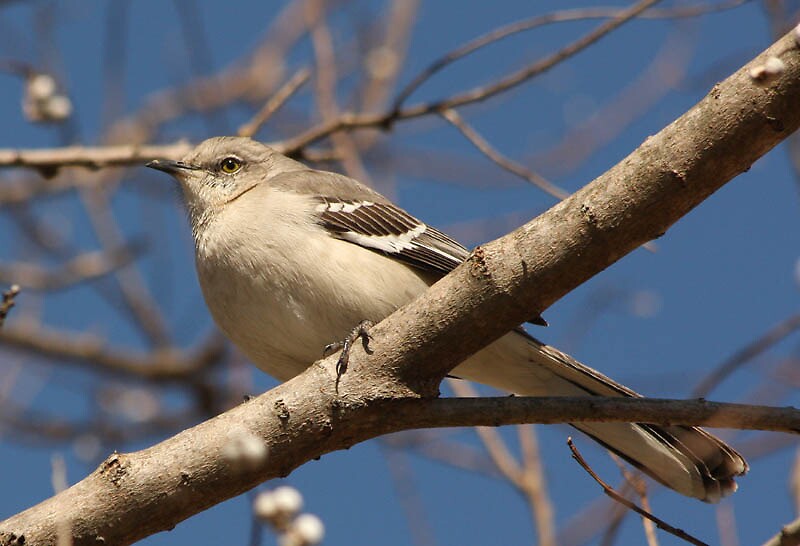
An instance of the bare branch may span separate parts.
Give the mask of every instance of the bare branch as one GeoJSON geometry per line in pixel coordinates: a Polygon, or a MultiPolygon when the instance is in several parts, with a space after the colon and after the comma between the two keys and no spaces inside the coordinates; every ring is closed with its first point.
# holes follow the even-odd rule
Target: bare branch
{"type": "Polygon", "coordinates": [[[238,136],[253,137],[258,131],[278,109],[308,81],[311,73],[308,68],[303,68],[298,71],[275,92],[251,120],[242,125],[238,130],[238,136]]]}
{"type": "Polygon", "coordinates": [[[791,334],[800,329],[800,313],[789,317],[773,327],[761,336],[742,348],[720,364],[702,380],[693,390],[691,396],[696,397],[705,397],[720,383],[738,369],[791,334]]]}
{"type": "Polygon", "coordinates": [[[108,348],[104,340],[89,334],[73,332],[61,332],[38,325],[25,324],[3,329],[0,333],[0,343],[11,348],[33,352],[40,355],[71,361],[84,365],[95,366],[105,371],[125,376],[157,382],[171,382],[183,380],[216,363],[220,358],[224,349],[223,340],[218,336],[212,336],[200,347],[187,356],[177,349],[163,349],[147,354],[139,354],[132,351],[121,351],[108,348]]]}
{"type": "Polygon", "coordinates": [[[132,145],[97,147],[74,146],[59,148],[36,150],[0,150],[0,167],[24,167],[36,169],[51,176],[58,169],[64,167],[81,167],[93,169],[141,164],[154,159],[163,158],[171,158],[178,159],[193,148],[187,141],[181,141],[173,144],[161,145],[132,145]]]}
{"type": "MultiPolygon", "coordinates": [[[[29,149],[0,149],[0,168],[22,167],[39,171],[48,180],[24,180],[19,183],[0,187],[0,205],[17,204],[27,202],[35,197],[85,187],[95,187],[100,185],[97,180],[76,179],[72,178],[62,180],[57,176],[62,168],[77,167],[95,170],[103,168],[141,166],[154,159],[169,159],[178,160],[192,150],[195,144],[182,140],[175,143],[161,145],[83,146],[73,146],[57,148],[29,149]]],[[[312,161],[325,161],[338,158],[332,151],[323,149],[304,150],[303,156],[312,161]]],[[[274,148],[281,149],[281,143],[270,143],[274,148]]]]}
{"type": "Polygon", "coordinates": [[[14,263],[0,263],[0,282],[15,282],[31,290],[47,291],[61,289],[104,276],[135,259],[141,252],[141,245],[131,245],[110,251],[92,251],[79,254],[60,266],[56,269],[45,268],[35,263],[18,262],[14,263]]]}
{"type": "MultiPolygon", "coordinates": [[[[316,68],[316,103],[323,122],[335,119],[339,113],[336,94],[338,76],[332,36],[324,16],[324,2],[320,0],[306,0],[306,14],[310,30],[316,68]]],[[[337,133],[332,136],[334,151],[339,158],[347,174],[368,185],[372,185],[370,179],[359,154],[357,146],[353,138],[349,134],[337,133]]]]}
{"type": "Polygon", "coordinates": [[[283,476],[310,459],[392,431],[429,426],[494,425],[532,417],[526,412],[537,405],[554,420],[574,421],[613,418],[611,408],[630,404],[619,421],[768,428],[769,430],[800,430],[799,410],[708,403],[704,401],[679,402],[675,407],[659,400],[615,399],[584,399],[569,402],[550,399],[450,400],[434,399],[443,376],[467,356],[502,335],[628,253],[661,233],[800,126],[800,56],[792,34],[786,36],[747,66],[714,88],[706,98],[598,179],[515,232],[475,250],[467,261],[415,300],[374,327],[370,356],[359,348],[351,354],[348,372],[336,383],[335,356],[309,367],[304,373],[261,396],[139,453],[111,455],[93,474],[58,495],[0,524],[0,533],[24,535],[28,543],[52,543],[60,521],[71,524],[74,545],[96,544],[99,535],[108,544],[125,544],[173,525],[213,504],[236,495],[271,477],[283,476]],[[775,54],[781,54],[786,71],[766,87],[755,85],[748,72],[775,54]],[[267,457],[254,462],[230,457],[230,445],[243,439],[266,448],[267,457]]]}
{"type": "Polygon", "coordinates": [[[573,457],[580,465],[602,488],[604,493],[617,502],[636,512],[643,517],[655,523],[657,527],[685,541],[698,546],[709,546],[703,542],[682,530],[674,527],[633,503],[618,493],[599,477],[591,468],[581,455],[570,438],[568,442],[573,457]]]}
{"type": "Polygon", "coordinates": [[[658,1],[659,0],[643,0],[627,9],[623,10],[613,19],[601,25],[591,32],[553,54],[522,69],[490,85],[475,88],[440,101],[425,103],[377,115],[344,113],[336,119],[323,123],[288,141],[280,150],[291,155],[298,153],[303,148],[339,131],[368,127],[387,128],[396,121],[418,117],[443,110],[485,100],[509,89],[549,69],[596,42],[658,1]]]}
{"type": "MultiPolygon", "coordinates": [[[[518,33],[555,23],[592,19],[608,19],[620,17],[624,11],[618,8],[603,7],[599,8],[580,8],[568,10],[561,10],[513,23],[493,30],[447,53],[434,61],[419,74],[399,92],[391,110],[397,112],[413,92],[434,75],[450,64],[482,48],[518,33]]],[[[705,13],[730,9],[740,6],[750,0],[731,0],[718,4],[683,6],[670,9],[649,9],[640,13],[636,18],[683,18],[696,17],[705,13]]]]}
{"type": "MultiPolygon", "coordinates": [[[[517,85],[543,72],[589,46],[627,21],[635,17],[658,0],[644,0],[630,8],[618,12],[614,18],[556,53],[529,66],[487,87],[480,87],[454,96],[439,102],[419,104],[406,109],[378,114],[355,114],[346,112],[317,126],[285,143],[276,143],[274,147],[285,154],[296,155],[301,150],[323,138],[341,131],[362,128],[385,128],[395,121],[418,117],[486,99],[517,85]]],[[[0,150],[0,167],[14,166],[35,168],[51,176],[59,167],[78,166],[93,168],[139,164],[157,158],[181,158],[190,148],[186,142],[168,146],[117,146],[102,148],[75,147],[47,150],[0,150]]]]}
{"type": "Polygon", "coordinates": [[[536,524],[537,542],[540,546],[554,546],[558,543],[556,539],[554,509],[547,488],[545,471],[542,464],[536,430],[533,425],[518,425],[518,435],[523,455],[522,480],[523,486],[533,513],[533,518],[536,524]]]}
{"type": "Polygon", "coordinates": [[[613,99],[569,130],[556,142],[536,152],[532,159],[540,168],[547,169],[553,176],[573,171],[601,147],[611,142],[627,127],[633,123],[679,85],[683,78],[692,59],[696,44],[695,33],[687,32],[673,31],[659,48],[655,56],[633,81],[620,89],[613,99]]]}
{"type": "Polygon", "coordinates": [[[468,444],[443,438],[441,432],[426,430],[412,430],[390,435],[382,439],[383,443],[393,449],[399,449],[410,450],[419,456],[469,472],[477,473],[484,476],[496,479],[505,479],[498,470],[496,466],[486,454],[468,444]]]}
{"type": "Polygon", "coordinates": [[[741,542],[738,536],[737,527],[737,518],[735,512],[735,507],[734,503],[722,503],[716,506],[715,513],[720,546],[739,546],[741,542]]]}
{"type": "MultiPolygon", "coordinates": [[[[643,476],[639,473],[632,472],[626,467],[625,463],[620,457],[610,452],[609,454],[619,469],[624,479],[624,483],[638,495],[641,500],[641,506],[647,513],[652,513],[652,509],[649,500],[647,489],[647,484],[643,476]]],[[[653,521],[645,517],[641,517],[648,546],[658,546],[658,542],[653,521]]],[[[623,498],[626,495],[622,494],[623,498]]]]}
{"type": "MultiPolygon", "coordinates": [[[[487,427],[476,427],[475,430],[493,462],[504,477],[515,487],[520,488],[522,470],[519,463],[517,462],[500,436],[497,430],[487,427]]],[[[477,393],[469,383],[455,379],[448,382],[456,395],[462,397],[476,397],[477,393]]]]}
{"type": "Polygon", "coordinates": [[[799,518],[782,527],[779,533],[767,540],[762,546],[796,546],[800,545],[800,518],[799,518]]]}
{"type": "MultiPolygon", "coordinates": [[[[451,97],[427,107],[423,105],[429,111],[438,111],[445,108],[451,108],[483,100],[505,91],[529,79],[546,71],[588,47],[615,30],[625,23],[636,17],[659,0],[640,0],[640,1],[621,11],[613,18],[577,40],[569,44],[553,54],[498,81],[487,86],[483,86],[451,97]]],[[[411,111],[416,110],[412,106],[411,111]]]]}
{"type": "MultiPolygon", "coordinates": [[[[94,473],[57,496],[0,524],[0,533],[24,534],[29,543],[45,543],[54,523],[41,515],[54,512],[73,523],[74,545],[93,544],[99,535],[108,543],[126,544],[168,527],[210,505],[239,494],[268,479],[285,475],[304,462],[375,436],[399,430],[431,426],[498,425],[525,422],[595,421],[612,415],[604,410],[622,402],[629,405],[613,420],[628,421],[681,424],[726,425],[732,404],[718,404],[725,409],[719,418],[702,418],[707,402],[665,401],[644,399],[526,398],[468,399],[422,399],[385,397],[396,388],[378,368],[370,375],[346,373],[347,396],[335,394],[335,356],[323,364],[313,366],[302,375],[211,420],[183,432],[151,448],[136,453],[111,455],[94,473]],[[231,461],[227,453],[240,436],[265,444],[267,459],[257,464],[231,461]],[[387,387],[376,399],[364,398],[353,385],[354,381],[375,392],[387,387]],[[536,414],[503,410],[530,406],[538,408],[536,414]],[[158,511],[152,511],[153,502],[159,505],[158,511]]],[[[800,421],[800,411],[760,407],[741,407],[737,415],[760,414],[768,424],[767,414],[792,413],[795,424],[800,421]]],[[[749,426],[734,421],[736,427],[749,426]]]]}
{"type": "Polygon", "coordinates": [[[454,126],[481,152],[500,167],[522,178],[558,200],[563,200],[569,196],[568,192],[553,184],[542,176],[528,168],[502,155],[489,144],[483,137],[467,124],[455,109],[445,109],[440,112],[441,116],[454,126]]]}
{"type": "Polygon", "coordinates": [[[2,293],[2,302],[0,302],[0,329],[4,326],[5,321],[10,311],[15,305],[15,299],[20,291],[20,287],[15,284],[2,293]]]}
{"type": "MultiPolygon", "coordinates": [[[[421,419],[420,426],[426,428],[454,426],[495,426],[499,424],[545,424],[583,422],[638,422],[666,426],[681,424],[743,430],[759,430],[800,434],[800,410],[791,407],[781,408],[743,404],[712,402],[704,400],[688,400],[680,401],[652,398],[620,398],[516,397],[444,399],[426,402],[431,412],[431,417],[421,419]]],[[[397,413],[405,411],[398,408],[397,413]]]]}
{"type": "MultiPolygon", "coordinates": [[[[172,345],[169,329],[164,315],[151,293],[147,284],[135,262],[129,262],[111,272],[121,296],[121,302],[129,312],[129,316],[134,324],[155,347],[163,349],[172,345]]],[[[79,194],[94,233],[104,251],[109,253],[125,246],[125,239],[116,218],[112,213],[109,192],[102,189],[94,191],[82,187],[79,194]]]]}
{"type": "Polygon", "coordinates": [[[275,16],[260,43],[245,62],[237,61],[216,74],[197,78],[185,84],[157,92],[150,96],[133,115],[119,120],[109,129],[106,141],[110,143],[125,142],[141,143],[152,139],[156,130],[166,122],[192,112],[209,112],[240,100],[263,101],[274,89],[284,77],[286,68],[285,61],[290,50],[306,31],[305,21],[301,15],[304,2],[290,2],[275,16]]]}
{"type": "MultiPolygon", "coordinates": [[[[520,425],[518,432],[524,456],[521,462],[517,461],[497,430],[487,427],[476,427],[475,430],[496,467],[509,483],[520,491],[528,501],[536,527],[538,542],[541,546],[555,546],[555,537],[553,511],[546,489],[543,470],[539,457],[538,445],[533,427],[520,425]]],[[[476,397],[477,393],[470,383],[451,378],[447,383],[456,395],[463,397],[476,397]]]]}

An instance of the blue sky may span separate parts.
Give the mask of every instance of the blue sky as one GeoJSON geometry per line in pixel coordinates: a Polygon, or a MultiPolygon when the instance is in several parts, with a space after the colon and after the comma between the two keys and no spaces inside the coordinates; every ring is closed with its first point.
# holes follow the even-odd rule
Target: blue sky
{"type": "MultiPolygon", "coordinates": [[[[657,242],[658,252],[636,251],[554,305],[544,314],[552,326],[536,335],[647,395],[684,398],[709,370],[745,344],[798,310],[798,184],[785,148],[779,147],[680,221],[657,242]]],[[[635,21],[559,67],[502,96],[463,110],[461,114],[502,152],[540,170],[570,192],[588,183],[704,96],[708,89],[773,41],[761,3],[750,3],[688,22],[635,21]],[[582,122],[611,103],[661,53],[673,53],[681,77],[661,93],[657,88],[647,107],[578,165],[548,164],[547,156],[566,135],[576,140],[582,122]]],[[[430,533],[437,544],[521,544],[535,541],[528,508],[507,484],[489,477],[473,475],[412,454],[388,460],[381,442],[372,441],[304,465],[284,481],[302,490],[307,508],[325,520],[328,544],[411,544],[414,531],[430,533]],[[403,482],[414,491],[425,519],[409,523],[391,475],[405,467],[403,482]]],[[[548,208],[554,200],[491,164],[453,129],[437,118],[399,124],[381,143],[391,150],[390,164],[370,170],[373,180],[415,215],[473,245],[498,236],[548,208]],[[458,159],[428,162],[422,153],[458,159]]],[[[230,64],[259,44],[266,25],[285,2],[229,1],[161,2],[142,0],[128,3],[126,32],[113,35],[125,45],[122,111],[136,112],[152,92],[192,77],[177,9],[196,9],[208,42],[208,73],[230,64]]],[[[79,140],[96,144],[103,121],[103,53],[110,45],[105,25],[109,2],[15,2],[0,8],[0,57],[40,65],[49,58],[75,104],[79,140]],[[38,33],[45,13],[54,16],[51,42],[38,33]]],[[[175,338],[187,346],[212,328],[194,276],[190,235],[174,191],[153,191],[167,183],[159,174],[131,168],[112,200],[125,234],[145,240],[149,253],[141,267],[149,287],[163,304],[175,338]]],[[[400,81],[405,83],[433,59],[469,39],[508,22],[565,7],[566,2],[510,0],[464,4],[432,0],[421,4],[400,81]]],[[[585,21],[546,27],[513,38],[450,67],[415,93],[410,102],[439,98],[485,82],[573,40],[599,23],[585,21]]],[[[735,517],[741,545],[762,542],[795,516],[788,483],[796,447],[751,459],[751,473],[740,480],[740,491],[724,505],[735,517]]],[[[51,456],[64,456],[71,484],[92,470],[97,461],[81,462],[71,445],[23,441],[5,434],[0,439],[0,516],[6,517],[51,495],[51,456]]],[[[101,299],[83,287],[43,298],[21,299],[10,320],[39,311],[46,324],[99,334],[119,345],[141,348],[143,342],[101,299]]],[[[35,370],[16,386],[22,399],[29,393],[31,406],[80,418],[93,410],[82,394],[97,379],[76,368],[46,362],[8,351],[0,368],[35,370]]],[[[559,528],[600,494],[597,487],[571,460],[564,440],[574,432],[566,425],[537,428],[559,528]]],[[[143,542],[148,545],[246,543],[250,528],[249,499],[241,496],[143,542]]],[[[752,401],[755,392],[770,393],[758,402],[796,406],[798,397],[776,371],[781,361],[798,355],[796,335],[741,370],[710,395],[713,400],[752,401]]],[[[0,73],[0,147],[48,147],[60,144],[59,131],[27,123],[20,110],[21,85],[17,78],[0,73]]],[[[652,504],[657,515],[711,543],[719,543],[716,509],[653,486],[652,504]]],[[[36,209],[88,250],[96,246],[76,197],[67,195],[38,204],[36,209]]],[[[253,111],[240,104],[209,124],[196,117],[168,124],[157,135],[161,143],[184,137],[195,142],[247,120],[253,111]]],[[[366,1],[347,3],[331,18],[336,46],[352,47],[354,33],[384,13],[385,4],[366,1]]],[[[617,484],[617,468],[587,439],[575,434],[576,442],[595,469],[617,484]]],[[[300,119],[314,112],[308,86],[286,108],[300,119]]],[[[627,517],[618,544],[644,543],[640,522],[627,517]]],[[[257,135],[264,140],[276,140],[296,133],[283,117],[257,135]]],[[[307,39],[284,60],[290,72],[311,62],[307,39]]],[[[745,453],[766,442],[753,434],[722,433],[745,453]]],[[[2,259],[25,257],[24,244],[6,229],[2,259]]],[[[481,448],[470,431],[446,432],[472,450],[481,448]]],[[[606,117],[603,128],[615,129],[628,104],[606,117]]],[[[264,390],[275,382],[254,370],[254,390],[264,390]]],[[[140,444],[112,446],[120,451],[141,448],[157,439],[140,444]]],[[[674,537],[658,534],[662,545],[679,543],[674,537]]],[[[502,433],[514,445],[516,433],[509,426],[502,433]]],[[[342,99],[353,82],[348,80],[341,85],[342,99]]]]}

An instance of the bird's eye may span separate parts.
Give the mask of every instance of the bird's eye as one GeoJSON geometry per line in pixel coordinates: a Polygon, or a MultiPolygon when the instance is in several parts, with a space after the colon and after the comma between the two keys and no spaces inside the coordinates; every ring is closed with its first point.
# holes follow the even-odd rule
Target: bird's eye
{"type": "Polygon", "coordinates": [[[240,170],[242,166],[242,161],[235,157],[227,157],[220,162],[220,168],[224,173],[229,174],[233,174],[240,170]]]}

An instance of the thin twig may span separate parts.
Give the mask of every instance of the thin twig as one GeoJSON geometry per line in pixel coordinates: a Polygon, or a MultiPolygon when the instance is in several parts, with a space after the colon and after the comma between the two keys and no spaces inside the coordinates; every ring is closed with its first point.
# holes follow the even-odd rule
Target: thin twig
{"type": "Polygon", "coordinates": [[[517,162],[501,154],[495,149],[476,131],[468,124],[464,120],[456,110],[450,108],[440,111],[441,116],[455,127],[480,151],[492,161],[502,168],[522,178],[558,200],[562,200],[571,195],[566,191],[553,184],[537,173],[517,162]]]}
{"type": "Polygon", "coordinates": [[[194,112],[206,112],[225,107],[238,101],[264,101],[285,76],[285,61],[291,49],[306,32],[306,25],[302,16],[303,2],[289,2],[272,20],[263,35],[263,39],[244,63],[238,59],[217,73],[192,79],[188,83],[157,91],[145,99],[137,111],[128,117],[117,120],[107,133],[105,141],[113,143],[124,142],[141,143],[153,139],[162,124],[194,112]]]}
{"type": "Polygon", "coordinates": [[[530,160],[554,176],[572,172],[602,147],[613,141],[624,130],[645,114],[678,86],[685,77],[698,41],[699,32],[687,32],[688,21],[669,34],[646,67],[631,81],[624,86],[605,104],[575,124],[554,143],[535,153],[530,160]]]}
{"type": "Polygon", "coordinates": [[[448,465],[454,468],[494,479],[505,479],[491,460],[483,451],[465,443],[446,439],[439,430],[416,430],[393,434],[383,438],[383,442],[393,449],[411,450],[416,454],[427,459],[448,465]]]}
{"type": "MultiPolygon", "coordinates": [[[[642,508],[648,512],[652,513],[647,490],[647,483],[641,474],[632,472],[626,467],[622,459],[615,454],[609,453],[622,474],[624,480],[630,487],[641,499],[642,508]]],[[[643,526],[648,546],[658,546],[658,542],[653,523],[649,518],[642,517],[643,526]]]]}
{"type": "Polygon", "coordinates": [[[740,546],[740,542],[737,529],[737,520],[734,508],[734,503],[730,502],[725,502],[717,506],[715,512],[716,524],[719,536],[719,542],[720,546],[740,546]]]}
{"type": "Polygon", "coordinates": [[[2,293],[2,302],[0,302],[0,328],[2,328],[7,317],[10,311],[15,305],[15,299],[20,291],[20,287],[15,284],[10,286],[7,290],[2,293]]]}
{"type": "Polygon", "coordinates": [[[58,290],[105,276],[136,259],[142,253],[144,245],[140,244],[131,244],[124,247],[108,251],[92,251],[83,253],[71,258],[56,269],[49,269],[35,263],[22,262],[0,263],[0,283],[13,281],[23,286],[27,289],[45,291],[58,290]]]}
{"type": "Polygon", "coordinates": [[[660,0],[643,0],[632,6],[619,12],[615,18],[602,24],[582,37],[549,56],[523,68],[488,86],[481,86],[439,101],[422,103],[396,111],[392,110],[382,114],[365,114],[343,113],[336,119],[328,121],[310,129],[285,143],[280,150],[289,155],[295,155],[305,147],[339,131],[370,127],[388,128],[396,121],[415,118],[439,111],[485,100],[510,89],[533,77],[542,73],[593,44],[639,14],[660,0]]]}
{"type": "Polygon", "coordinates": [[[549,495],[540,453],[535,425],[520,425],[517,427],[519,441],[522,452],[522,471],[521,482],[531,508],[536,526],[537,542],[538,546],[553,546],[557,544],[556,538],[554,509],[549,495]]]}
{"type": "Polygon", "coordinates": [[[415,483],[413,472],[406,452],[394,449],[385,444],[380,444],[383,448],[387,466],[389,470],[390,476],[409,525],[409,529],[412,535],[412,543],[416,546],[435,546],[436,542],[431,524],[429,520],[430,514],[426,509],[419,489],[415,483]]]}
{"type": "MultiPolygon", "coordinates": [[[[605,522],[605,528],[603,532],[599,546],[614,546],[623,524],[627,516],[632,513],[626,507],[615,502],[607,496],[597,499],[606,501],[610,503],[609,514],[600,521],[605,522]]],[[[631,493],[632,489],[629,483],[623,481],[619,491],[622,496],[627,497],[631,493]]],[[[589,522],[594,523],[598,519],[590,519],[589,522]]]]}
{"type": "Polygon", "coordinates": [[[692,391],[691,397],[705,397],[719,384],[743,365],[779,342],[791,334],[800,329],[800,313],[791,316],[773,327],[758,338],[742,348],[720,364],[699,383],[692,391]]]}
{"type": "MultiPolygon", "coordinates": [[[[619,12],[614,18],[604,23],[575,41],[565,46],[553,54],[519,70],[487,86],[480,86],[446,99],[422,107],[433,111],[460,106],[464,104],[480,101],[505,91],[529,79],[546,71],[595,43],[658,2],[660,0],[642,0],[619,12]]],[[[410,110],[416,110],[413,106],[410,110]]]]}
{"type": "MultiPolygon", "coordinates": [[[[367,128],[387,128],[394,122],[423,116],[446,109],[484,100],[509,89],[545,71],[594,43],[659,0],[646,0],[626,10],[616,12],[617,17],[601,25],[591,32],[553,54],[519,71],[492,85],[471,90],[437,102],[423,103],[403,109],[374,114],[355,114],[351,112],[343,112],[333,119],[327,120],[292,139],[272,145],[279,151],[296,156],[302,149],[336,132],[367,128]]],[[[53,174],[59,167],[78,166],[93,168],[128,165],[158,158],[179,158],[190,150],[188,143],[177,143],[173,149],[157,146],[124,146],[101,148],[89,148],[73,147],[50,150],[0,150],[0,167],[20,166],[37,168],[46,174],[53,174]]]]}
{"type": "MultiPolygon", "coordinates": [[[[490,457],[499,470],[508,480],[511,484],[520,489],[522,470],[519,464],[515,459],[502,439],[496,429],[487,427],[475,427],[475,430],[485,447],[490,457]]],[[[463,398],[469,398],[476,397],[477,393],[471,385],[467,382],[455,379],[449,379],[448,382],[456,395],[463,398]]]]}
{"type": "Polygon", "coordinates": [[[252,119],[239,127],[238,132],[238,136],[252,137],[277,110],[308,81],[311,73],[307,66],[299,70],[274,93],[252,119]]]}
{"type": "MultiPolygon", "coordinates": [[[[307,23],[309,27],[314,54],[316,71],[316,90],[315,97],[317,106],[323,122],[336,119],[339,114],[339,108],[337,103],[336,92],[338,78],[333,39],[325,18],[324,5],[323,0],[306,0],[306,11],[307,23]]],[[[356,143],[351,135],[344,133],[337,133],[332,136],[334,150],[339,156],[344,169],[348,175],[366,184],[371,186],[368,174],[361,159],[356,143]]]]}
{"type": "MultiPolygon", "coordinates": [[[[426,81],[438,72],[455,61],[491,44],[502,40],[515,34],[550,24],[591,19],[607,19],[620,16],[622,11],[618,8],[603,7],[599,8],[580,8],[569,10],[561,10],[515,22],[493,30],[449,52],[435,60],[399,92],[393,104],[392,111],[398,112],[408,97],[426,81]]],[[[684,6],[673,9],[653,9],[642,12],[636,18],[689,18],[716,11],[720,11],[740,6],[750,0],[734,0],[715,5],[684,6]]]]}
{"type": "MultiPolygon", "coordinates": [[[[172,342],[168,323],[163,311],[153,296],[136,262],[129,262],[111,272],[111,276],[116,282],[123,303],[130,314],[130,319],[154,346],[163,349],[171,346],[172,342]]],[[[109,193],[105,187],[94,190],[83,188],[78,192],[94,233],[104,252],[109,253],[125,245],[124,235],[113,213],[109,193]]]]}
{"type": "Polygon", "coordinates": [[[361,105],[362,111],[374,111],[384,107],[395,80],[403,65],[403,61],[406,56],[410,37],[414,24],[420,0],[393,0],[381,34],[382,42],[370,50],[366,57],[367,70],[370,77],[361,93],[361,105]]]}
{"type": "MultiPolygon", "coordinates": [[[[335,132],[363,128],[385,128],[397,121],[423,116],[440,110],[483,100],[508,89],[544,71],[590,45],[625,22],[639,15],[644,8],[640,4],[633,8],[614,12],[618,17],[608,22],[554,54],[491,86],[478,88],[435,103],[423,103],[404,109],[375,114],[356,114],[344,112],[335,119],[328,120],[285,143],[275,143],[276,149],[295,156],[300,150],[335,132]]],[[[114,146],[94,148],[82,147],[71,147],[43,150],[0,150],[0,167],[24,167],[35,168],[51,177],[60,167],[79,166],[95,169],[136,164],[159,158],[180,158],[192,148],[188,143],[180,142],[175,144],[163,146],[114,146]]],[[[266,46],[254,56],[254,66],[243,70],[249,81],[256,65],[260,67],[267,60],[271,59],[274,52],[271,47],[266,46]]],[[[149,116],[153,112],[174,107],[175,97],[168,94],[149,101],[165,104],[163,108],[148,107],[142,110],[149,116]]],[[[277,48],[286,48],[298,37],[300,30],[296,28],[282,38],[286,41],[277,48]]],[[[141,119],[141,125],[150,127],[175,116],[174,112],[159,116],[159,123],[149,119],[141,119]]],[[[199,93],[211,93],[203,87],[205,80],[199,79],[196,85],[199,93]]],[[[740,0],[707,10],[721,9],[738,5],[745,0],[740,0]]],[[[116,124],[115,129],[120,131],[133,120],[129,119],[116,124]]],[[[249,84],[234,93],[238,98],[245,94],[249,84]]],[[[187,86],[184,90],[172,93],[185,94],[193,86],[187,86]]],[[[234,82],[227,72],[218,75],[234,82]]],[[[644,4],[650,5],[658,0],[650,0],[644,4]]],[[[217,88],[214,83],[208,83],[209,88],[217,88]]],[[[191,109],[191,105],[187,103],[185,107],[191,109]]],[[[217,77],[209,77],[209,82],[217,77]]],[[[605,16],[613,14],[605,12],[605,16]]]]}
{"type": "MultiPolygon", "coordinates": [[[[407,52],[419,5],[419,0],[391,0],[391,6],[387,10],[387,15],[375,37],[376,43],[370,45],[364,56],[364,81],[353,92],[353,98],[346,102],[359,105],[360,112],[377,112],[386,108],[392,94],[394,85],[407,57],[407,52]]],[[[356,141],[362,154],[373,147],[381,137],[380,131],[365,132],[356,135],[356,141]]]]}
{"type": "MultiPolygon", "coordinates": [[[[570,194],[565,190],[550,182],[542,176],[519,163],[501,154],[490,145],[482,136],[463,120],[455,109],[445,109],[439,114],[454,126],[480,151],[500,167],[528,181],[546,193],[560,200],[566,199],[570,194]]],[[[653,242],[649,242],[642,246],[651,252],[655,252],[657,247],[653,242]]]]}
{"type": "Polygon", "coordinates": [[[709,546],[703,542],[682,530],[672,526],[654,515],[638,506],[618,493],[599,477],[591,468],[582,456],[570,437],[567,442],[573,457],[580,465],[602,488],[604,493],[617,502],[623,505],[655,523],[657,527],[685,541],[698,546],[709,546]]]}
{"type": "Polygon", "coordinates": [[[177,383],[184,382],[219,362],[224,354],[224,341],[218,336],[211,336],[198,347],[189,353],[177,350],[158,350],[147,353],[141,353],[110,348],[103,339],[92,335],[76,332],[60,331],[37,325],[22,325],[2,329],[0,333],[0,341],[5,347],[32,352],[41,356],[69,361],[118,375],[156,382],[177,383]]]}

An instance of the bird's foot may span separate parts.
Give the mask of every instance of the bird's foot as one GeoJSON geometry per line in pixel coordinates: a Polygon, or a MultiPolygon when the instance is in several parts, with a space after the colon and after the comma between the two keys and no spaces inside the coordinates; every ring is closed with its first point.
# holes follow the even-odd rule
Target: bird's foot
{"type": "Polygon", "coordinates": [[[375,325],[369,320],[363,320],[342,340],[330,344],[325,347],[323,351],[323,357],[326,357],[340,350],[342,350],[336,365],[337,380],[346,371],[349,361],[350,351],[354,342],[361,338],[363,347],[367,354],[372,354],[373,351],[369,348],[369,342],[372,338],[369,333],[369,329],[375,325]]]}

